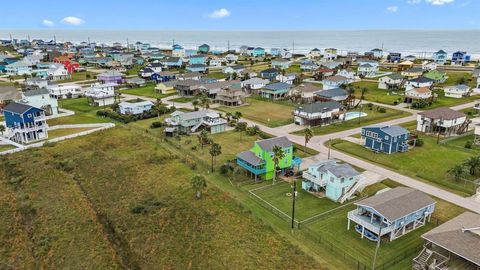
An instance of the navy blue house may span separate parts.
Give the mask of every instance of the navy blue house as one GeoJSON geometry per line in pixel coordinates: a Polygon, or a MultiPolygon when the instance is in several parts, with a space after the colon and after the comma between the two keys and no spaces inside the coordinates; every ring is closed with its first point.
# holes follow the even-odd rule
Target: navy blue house
{"type": "Polygon", "coordinates": [[[362,139],[364,142],[364,146],[377,152],[381,152],[389,154],[399,152],[404,152],[408,151],[408,147],[407,142],[409,138],[409,131],[403,127],[397,126],[385,126],[383,127],[366,127],[362,128],[361,135],[362,139]]]}
{"type": "Polygon", "coordinates": [[[157,82],[155,83],[167,82],[171,80],[175,80],[176,78],[175,74],[170,72],[161,72],[157,73],[153,73],[150,77],[151,80],[157,82]]]}
{"type": "Polygon", "coordinates": [[[44,110],[20,103],[10,102],[3,110],[7,129],[10,139],[16,142],[22,143],[26,143],[43,139],[48,138],[47,130],[48,126],[46,120],[44,110]]]}

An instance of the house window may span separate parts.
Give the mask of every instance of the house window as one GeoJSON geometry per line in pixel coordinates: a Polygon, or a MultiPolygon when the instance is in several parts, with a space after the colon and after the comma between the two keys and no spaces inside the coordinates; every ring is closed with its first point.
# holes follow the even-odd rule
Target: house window
{"type": "Polygon", "coordinates": [[[385,136],[385,140],[389,140],[389,136],[385,136]]]}
{"type": "Polygon", "coordinates": [[[32,114],[27,114],[27,117],[31,118],[32,116],[32,114]]]}

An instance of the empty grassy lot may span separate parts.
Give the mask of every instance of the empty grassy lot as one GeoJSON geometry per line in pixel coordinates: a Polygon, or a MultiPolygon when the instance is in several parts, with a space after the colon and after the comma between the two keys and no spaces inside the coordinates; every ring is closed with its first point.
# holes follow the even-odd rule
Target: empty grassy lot
{"type": "Polygon", "coordinates": [[[155,84],[153,83],[149,83],[145,86],[136,88],[120,90],[121,93],[134,95],[143,97],[156,98],[163,98],[168,96],[171,94],[162,94],[155,90],[155,84]]]}
{"type": "MultiPolygon", "coordinates": [[[[395,101],[399,103],[403,102],[404,97],[400,95],[392,93],[391,91],[378,88],[378,83],[376,82],[364,81],[352,83],[352,86],[357,87],[355,90],[355,96],[358,100],[361,96],[361,88],[367,88],[367,91],[364,96],[364,100],[371,101],[391,105],[393,105],[395,101]]],[[[398,90],[397,93],[403,93],[403,90],[398,90]]]]}
{"type": "Polygon", "coordinates": [[[209,185],[202,199],[196,200],[190,185],[190,177],[198,172],[192,171],[158,142],[132,128],[121,127],[60,143],[54,146],[31,150],[0,159],[0,185],[2,189],[0,200],[0,241],[8,245],[0,245],[0,261],[16,268],[82,268],[187,269],[264,268],[276,269],[285,267],[306,269],[321,268],[313,259],[288,242],[256,218],[222,190],[209,185]]]}
{"type": "Polygon", "coordinates": [[[253,98],[247,98],[248,105],[241,106],[237,107],[229,107],[223,106],[216,109],[221,111],[233,113],[237,111],[242,113],[242,117],[252,120],[265,125],[269,127],[276,127],[285,125],[293,123],[293,116],[292,114],[294,107],[278,103],[270,102],[257,99],[253,98]]]}
{"type": "Polygon", "coordinates": [[[108,118],[98,117],[96,114],[97,111],[103,109],[103,107],[95,107],[88,105],[88,102],[86,98],[76,98],[74,99],[66,99],[59,102],[59,106],[66,109],[70,110],[75,111],[75,115],[50,119],[47,122],[50,126],[64,124],[80,124],[97,123],[114,122],[108,118]]]}

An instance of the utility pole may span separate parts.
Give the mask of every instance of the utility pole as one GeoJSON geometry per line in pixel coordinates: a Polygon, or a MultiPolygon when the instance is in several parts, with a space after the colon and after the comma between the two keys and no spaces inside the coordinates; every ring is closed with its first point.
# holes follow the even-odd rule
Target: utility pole
{"type": "Polygon", "coordinates": [[[378,239],[375,251],[373,262],[372,270],[375,270],[376,265],[376,261],[379,248],[380,248],[381,236],[381,223],[380,225],[378,239]]]}
{"type": "Polygon", "coordinates": [[[228,48],[227,52],[231,51],[230,50],[230,42],[228,39],[227,45],[228,43],[227,48],[228,48]]]}
{"type": "Polygon", "coordinates": [[[291,225],[292,233],[294,229],[294,225],[295,209],[295,204],[297,192],[296,189],[296,180],[294,177],[293,184],[293,190],[292,211],[292,216],[291,225]]]}
{"type": "Polygon", "coordinates": [[[331,138],[329,138],[328,147],[328,155],[327,159],[330,160],[331,146],[331,138]]]}

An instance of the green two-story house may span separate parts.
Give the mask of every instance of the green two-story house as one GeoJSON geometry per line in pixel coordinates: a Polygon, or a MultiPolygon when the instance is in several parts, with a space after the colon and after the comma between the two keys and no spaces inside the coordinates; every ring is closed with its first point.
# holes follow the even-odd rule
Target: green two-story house
{"type": "Polygon", "coordinates": [[[274,146],[281,147],[284,153],[284,158],[280,160],[277,167],[281,172],[283,174],[289,170],[300,167],[301,159],[293,155],[293,143],[285,137],[277,137],[274,138],[256,141],[253,147],[248,151],[237,154],[237,164],[250,172],[254,178],[260,177],[266,180],[272,179],[275,171],[273,157],[274,157],[273,150],[274,146]]]}

